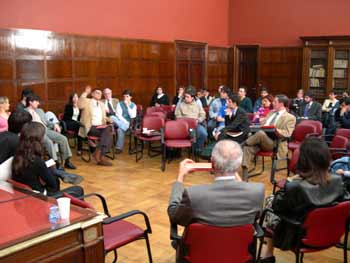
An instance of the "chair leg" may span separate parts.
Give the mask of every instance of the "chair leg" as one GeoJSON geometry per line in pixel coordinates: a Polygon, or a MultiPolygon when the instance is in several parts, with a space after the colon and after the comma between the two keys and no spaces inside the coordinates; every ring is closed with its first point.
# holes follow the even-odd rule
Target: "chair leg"
{"type": "Polygon", "coordinates": [[[165,170],[166,156],[166,146],[164,145],[162,145],[162,156],[161,165],[161,169],[164,173],[165,170]]]}
{"type": "Polygon", "coordinates": [[[151,263],[153,262],[152,257],[151,249],[149,240],[147,232],[145,235],[145,239],[147,248],[147,250],[149,261],[151,263]]]}
{"type": "Polygon", "coordinates": [[[117,251],[115,250],[113,250],[114,254],[114,260],[111,262],[113,263],[117,262],[118,254],[117,256],[117,251]]]}
{"type": "Polygon", "coordinates": [[[348,242],[349,226],[349,219],[348,219],[346,224],[345,231],[343,246],[344,259],[344,263],[347,263],[348,261],[347,254],[348,246],[348,242]]]}
{"type": "Polygon", "coordinates": [[[300,263],[299,256],[300,258],[300,254],[299,249],[295,252],[296,259],[296,263],[300,263]]]}
{"type": "Polygon", "coordinates": [[[300,262],[300,263],[304,263],[303,262],[304,253],[301,253],[300,262]]]}

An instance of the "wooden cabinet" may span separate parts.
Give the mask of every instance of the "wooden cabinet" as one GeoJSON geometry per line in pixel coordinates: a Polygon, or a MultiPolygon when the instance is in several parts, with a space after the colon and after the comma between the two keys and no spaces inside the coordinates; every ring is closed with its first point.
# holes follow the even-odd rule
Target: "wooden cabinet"
{"type": "Polygon", "coordinates": [[[330,91],[334,91],[337,95],[350,91],[350,78],[349,80],[350,72],[350,36],[332,36],[320,37],[300,37],[304,41],[303,60],[303,79],[302,81],[304,90],[311,90],[319,100],[326,98],[330,91]]]}

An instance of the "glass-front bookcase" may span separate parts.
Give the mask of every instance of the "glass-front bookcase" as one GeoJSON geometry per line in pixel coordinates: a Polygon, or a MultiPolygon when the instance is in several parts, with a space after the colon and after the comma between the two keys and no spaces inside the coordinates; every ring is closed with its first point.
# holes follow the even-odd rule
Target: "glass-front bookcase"
{"type": "Polygon", "coordinates": [[[350,88],[350,36],[316,36],[314,37],[300,37],[304,41],[303,58],[303,66],[302,87],[305,91],[310,90],[315,94],[317,100],[321,101],[328,96],[329,92],[333,91],[340,97],[343,92],[349,92],[350,88]]]}

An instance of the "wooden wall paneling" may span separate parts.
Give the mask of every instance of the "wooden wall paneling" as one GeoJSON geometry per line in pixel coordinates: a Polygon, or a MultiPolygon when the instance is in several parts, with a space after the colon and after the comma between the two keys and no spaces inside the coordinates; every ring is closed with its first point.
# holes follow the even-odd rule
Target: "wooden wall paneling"
{"type": "Polygon", "coordinates": [[[48,36],[48,40],[46,52],[46,57],[51,57],[72,58],[73,54],[73,37],[65,35],[55,34],[51,34],[48,36]]]}
{"type": "Polygon", "coordinates": [[[302,87],[302,63],[303,59],[302,48],[294,47],[263,47],[260,49],[259,64],[260,62],[259,73],[259,81],[266,83],[271,93],[275,94],[280,93],[284,93],[290,97],[294,97],[298,89],[302,87]]]}
{"type": "Polygon", "coordinates": [[[65,81],[63,82],[49,82],[47,83],[48,87],[48,100],[51,101],[58,101],[66,103],[68,101],[69,95],[73,93],[74,89],[73,88],[73,82],[71,81],[65,81]]]}
{"type": "Polygon", "coordinates": [[[229,49],[220,47],[210,47],[209,45],[208,50],[207,73],[208,83],[207,87],[212,94],[216,94],[218,86],[222,85],[226,85],[230,86],[229,83],[229,77],[228,73],[229,69],[229,63],[228,65],[229,59],[228,57],[229,53],[229,49]]]}
{"type": "Polygon", "coordinates": [[[14,76],[13,74],[14,72],[13,63],[13,59],[11,58],[0,58],[0,79],[3,80],[13,80],[14,76]]]}
{"type": "Polygon", "coordinates": [[[98,45],[99,51],[99,57],[104,58],[120,58],[121,56],[121,43],[118,39],[104,38],[100,38],[99,41],[98,45]]]}
{"type": "Polygon", "coordinates": [[[16,62],[16,73],[17,79],[24,81],[43,80],[44,80],[44,60],[30,59],[17,59],[16,62]]]}
{"type": "Polygon", "coordinates": [[[5,29],[0,29],[0,56],[3,57],[10,57],[14,55],[15,51],[15,47],[14,40],[13,31],[5,29]]]}
{"type": "Polygon", "coordinates": [[[0,96],[5,96],[9,98],[10,105],[12,110],[14,109],[18,99],[16,92],[15,85],[13,81],[0,81],[0,96]]]}
{"type": "Polygon", "coordinates": [[[97,66],[98,62],[96,59],[80,60],[75,59],[73,64],[74,66],[75,78],[86,78],[92,76],[96,76],[97,74],[97,66]]]}
{"type": "Polygon", "coordinates": [[[87,37],[75,36],[74,39],[74,49],[73,56],[76,57],[99,57],[100,50],[99,47],[99,39],[94,37],[87,37]]]}
{"type": "Polygon", "coordinates": [[[70,60],[65,60],[61,59],[57,60],[55,59],[51,59],[46,61],[47,65],[47,78],[50,79],[58,79],[62,78],[65,79],[70,78],[70,80],[73,76],[72,69],[72,61],[70,60]]]}

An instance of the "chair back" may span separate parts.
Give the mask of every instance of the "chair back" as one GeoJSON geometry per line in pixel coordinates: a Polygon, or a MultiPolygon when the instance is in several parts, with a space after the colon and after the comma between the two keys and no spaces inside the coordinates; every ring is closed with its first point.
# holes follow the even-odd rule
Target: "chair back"
{"type": "Polygon", "coordinates": [[[91,209],[95,211],[94,207],[89,203],[83,200],[77,198],[67,193],[63,193],[63,196],[66,197],[70,198],[71,199],[71,203],[82,208],[87,208],[91,209]]]}
{"type": "Polygon", "coordinates": [[[316,131],[316,132],[320,137],[323,133],[323,127],[321,122],[320,121],[312,120],[303,120],[301,123],[304,125],[311,125],[315,127],[316,131]]]}
{"type": "Polygon", "coordinates": [[[300,153],[300,149],[299,147],[295,149],[292,154],[291,160],[289,162],[288,168],[290,172],[293,172],[291,173],[296,174],[296,165],[298,161],[300,153]]]}
{"type": "Polygon", "coordinates": [[[231,227],[222,227],[212,226],[196,223],[186,226],[183,239],[186,252],[183,258],[192,263],[207,263],[218,262],[222,263],[241,262],[246,262],[252,260],[253,256],[249,254],[248,247],[254,243],[254,229],[252,225],[247,225],[231,227]]]}
{"type": "Polygon", "coordinates": [[[21,183],[9,178],[10,179],[5,180],[9,183],[15,187],[29,190],[31,190],[33,189],[29,186],[25,184],[21,183]]]}
{"type": "Polygon", "coordinates": [[[143,118],[142,123],[142,128],[148,128],[146,129],[151,130],[160,131],[162,127],[163,129],[164,123],[164,118],[161,118],[157,116],[149,115],[147,115],[143,118]]]}
{"type": "Polygon", "coordinates": [[[166,118],[166,114],[163,112],[159,112],[155,111],[157,112],[153,112],[149,114],[144,115],[147,116],[155,116],[159,118],[162,118],[164,121],[166,118]]]}
{"type": "Polygon", "coordinates": [[[350,141],[345,137],[339,135],[335,135],[337,136],[334,136],[332,141],[330,145],[330,149],[332,156],[332,157],[334,160],[340,158],[345,155],[346,155],[348,143],[350,141]]]}
{"type": "Polygon", "coordinates": [[[198,124],[198,120],[193,118],[177,118],[177,121],[182,122],[186,122],[188,125],[189,129],[193,129],[193,130],[197,129],[198,124]]]}
{"type": "Polygon", "coordinates": [[[308,213],[302,227],[307,231],[305,235],[302,239],[302,243],[307,246],[316,247],[328,247],[336,245],[344,234],[346,228],[346,224],[349,219],[350,213],[350,202],[343,202],[336,205],[329,207],[319,208],[315,209],[308,213]]]}
{"type": "Polygon", "coordinates": [[[165,123],[164,134],[164,138],[166,139],[175,140],[175,139],[179,140],[184,139],[188,139],[190,135],[189,132],[189,127],[187,123],[188,122],[185,122],[176,120],[174,121],[168,121],[165,123]]]}
{"type": "Polygon", "coordinates": [[[344,137],[348,139],[349,141],[350,139],[350,129],[347,129],[341,128],[336,130],[336,134],[334,135],[339,135],[344,137]]]}
{"type": "Polygon", "coordinates": [[[161,107],[162,109],[165,113],[171,112],[173,109],[172,105],[160,105],[160,109],[161,107]]]}
{"type": "Polygon", "coordinates": [[[300,142],[302,142],[308,134],[313,134],[318,133],[315,125],[306,123],[303,123],[306,121],[304,121],[296,125],[292,138],[293,137],[295,141],[300,142]]]}

